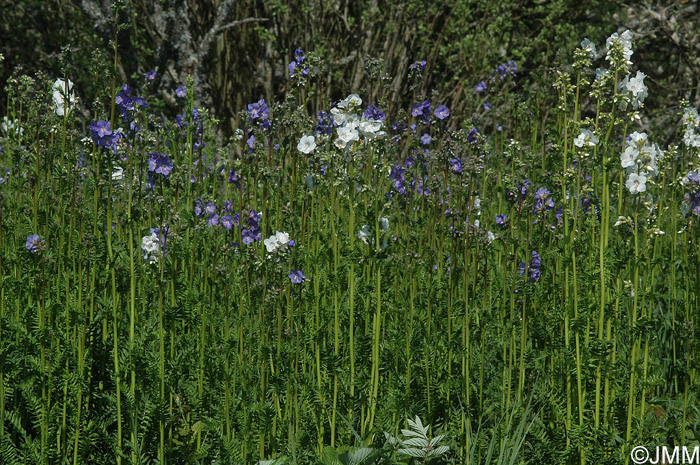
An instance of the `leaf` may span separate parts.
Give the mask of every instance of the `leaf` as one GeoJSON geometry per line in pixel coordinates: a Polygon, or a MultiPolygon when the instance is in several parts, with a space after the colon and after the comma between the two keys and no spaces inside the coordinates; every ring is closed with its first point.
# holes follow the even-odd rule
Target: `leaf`
{"type": "Polygon", "coordinates": [[[441,455],[445,453],[449,450],[449,446],[441,446],[431,451],[428,455],[428,457],[435,457],[441,455]]]}
{"type": "Polygon", "coordinates": [[[419,447],[424,448],[428,447],[430,444],[428,440],[424,438],[414,438],[403,441],[404,446],[415,446],[419,447]]]}
{"type": "Polygon", "coordinates": [[[417,457],[422,458],[426,456],[426,454],[424,450],[413,448],[409,448],[405,449],[399,449],[398,451],[400,454],[407,455],[414,457],[417,457]]]}

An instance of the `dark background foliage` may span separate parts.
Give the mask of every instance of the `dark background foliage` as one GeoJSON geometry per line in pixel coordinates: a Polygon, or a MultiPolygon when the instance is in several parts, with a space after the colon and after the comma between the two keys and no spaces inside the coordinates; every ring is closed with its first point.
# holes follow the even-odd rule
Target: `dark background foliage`
{"type": "MultiPolygon", "coordinates": [[[[700,43],[698,36],[700,2],[628,2],[559,0],[547,1],[497,0],[378,1],[320,0],[265,1],[203,0],[122,1],[116,11],[112,2],[92,0],[33,0],[0,1],[0,52],[6,57],[0,68],[0,89],[12,75],[43,72],[49,77],[67,76],[76,83],[85,113],[102,90],[111,87],[110,71],[115,37],[118,45],[118,84],[140,85],[146,72],[155,68],[159,74],[149,90],[157,95],[160,107],[167,115],[175,112],[174,88],[193,76],[198,104],[210,109],[214,116],[229,123],[223,126],[226,132],[236,127],[235,115],[245,104],[262,97],[269,101],[281,100],[290,83],[286,67],[298,47],[321,58],[315,91],[324,105],[358,89],[369,76],[367,64],[384,75],[388,109],[407,107],[412,91],[407,72],[411,63],[427,59],[421,90],[436,90],[457,116],[468,117],[475,84],[489,75],[495,66],[511,59],[517,62],[520,74],[519,90],[526,93],[538,90],[547,98],[547,68],[571,59],[573,49],[587,36],[602,48],[608,34],[630,28],[635,34],[635,62],[651,77],[649,106],[653,120],[656,110],[676,105],[680,96],[697,102],[700,43]]],[[[0,99],[0,112],[5,112],[6,99],[0,99]]]]}

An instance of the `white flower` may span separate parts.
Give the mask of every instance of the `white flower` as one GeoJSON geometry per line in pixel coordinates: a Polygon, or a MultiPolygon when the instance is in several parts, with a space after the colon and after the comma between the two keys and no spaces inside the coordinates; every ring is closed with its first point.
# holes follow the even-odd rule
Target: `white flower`
{"type": "Polygon", "coordinates": [[[480,214],[481,201],[479,197],[477,195],[474,200],[473,205],[474,209],[477,211],[477,214],[480,214]]]}
{"type": "Polygon", "coordinates": [[[119,167],[120,166],[116,166],[113,168],[112,175],[112,180],[115,181],[119,181],[123,179],[124,177],[123,172],[123,168],[119,167]]]}
{"type": "Polygon", "coordinates": [[[313,152],[316,146],[315,139],[313,135],[309,135],[307,136],[303,136],[300,140],[296,148],[301,152],[305,154],[309,154],[313,152]]]}
{"type": "Polygon", "coordinates": [[[628,145],[624,151],[621,156],[621,166],[624,168],[636,167],[636,159],[638,155],[638,152],[634,146],[628,145]]]}
{"type": "Polygon", "coordinates": [[[62,116],[74,106],[77,101],[76,97],[72,90],[74,84],[68,79],[67,88],[66,90],[66,82],[61,79],[57,79],[52,86],[52,95],[54,106],[54,110],[58,116],[62,116]]]}
{"type": "Polygon", "coordinates": [[[630,135],[630,143],[633,143],[637,145],[641,145],[645,143],[648,137],[646,133],[640,133],[636,131],[631,134],[630,135]]]}
{"type": "Polygon", "coordinates": [[[597,55],[596,45],[587,38],[583,38],[585,39],[581,42],[581,48],[585,51],[589,53],[591,59],[595,59],[597,55]]]}
{"type": "Polygon", "coordinates": [[[141,249],[142,248],[143,259],[147,261],[150,264],[156,263],[158,261],[158,257],[160,248],[159,238],[157,234],[153,233],[150,235],[142,237],[141,249]]]}
{"type": "Polygon", "coordinates": [[[632,94],[632,104],[634,108],[639,108],[644,101],[648,94],[647,89],[643,81],[646,75],[640,71],[638,71],[635,77],[630,78],[626,83],[626,87],[628,91],[632,94]]]}
{"type": "Polygon", "coordinates": [[[594,146],[600,141],[590,130],[586,129],[581,129],[581,132],[578,137],[574,139],[574,145],[581,148],[585,146],[594,146]]]}
{"type": "Polygon", "coordinates": [[[628,178],[627,183],[626,181],[626,186],[632,194],[640,193],[646,191],[646,183],[647,179],[645,176],[635,173],[631,173],[628,178]]]}
{"type": "Polygon", "coordinates": [[[368,240],[371,234],[370,235],[369,226],[367,225],[363,225],[361,229],[358,232],[358,238],[364,242],[365,244],[369,244],[368,240]]]}
{"type": "Polygon", "coordinates": [[[380,132],[382,126],[382,122],[377,120],[363,120],[359,122],[357,127],[362,134],[366,137],[370,138],[374,138],[378,136],[380,132]]]}
{"type": "Polygon", "coordinates": [[[3,131],[8,136],[13,129],[16,135],[23,135],[23,129],[19,125],[19,119],[10,120],[7,116],[4,116],[2,124],[0,126],[2,127],[3,131]]]}
{"type": "MultiPolygon", "coordinates": [[[[357,130],[351,127],[341,127],[337,129],[338,140],[340,140],[343,146],[338,148],[343,148],[350,142],[359,140],[359,134],[357,130]]],[[[335,145],[338,145],[337,140],[335,145]]]]}
{"type": "Polygon", "coordinates": [[[632,64],[630,60],[633,51],[631,50],[633,34],[627,29],[622,35],[618,35],[618,33],[614,33],[608,38],[606,42],[606,46],[608,50],[606,57],[607,60],[611,61],[611,51],[613,47],[613,44],[618,44],[622,50],[623,58],[628,66],[632,64]]]}
{"type": "Polygon", "coordinates": [[[268,253],[272,253],[276,251],[278,246],[278,244],[277,239],[275,235],[273,235],[263,241],[268,253]]]}
{"type": "Polygon", "coordinates": [[[276,233],[272,235],[268,238],[263,241],[264,244],[268,253],[272,253],[281,250],[286,250],[290,241],[288,233],[284,232],[276,231],[276,233]]]}
{"type": "Polygon", "coordinates": [[[362,103],[362,99],[356,94],[350,94],[342,101],[337,104],[338,109],[339,108],[345,108],[354,106],[356,107],[361,105],[362,103]]]}
{"type": "Polygon", "coordinates": [[[387,218],[381,217],[378,221],[381,228],[382,229],[385,231],[389,231],[389,221],[387,218]]]}
{"type": "Polygon", "coordinates": [[[493,232],[489,231],[487,233],[487,239],[489,244],[495,240],[495,236],[493,232]]]}

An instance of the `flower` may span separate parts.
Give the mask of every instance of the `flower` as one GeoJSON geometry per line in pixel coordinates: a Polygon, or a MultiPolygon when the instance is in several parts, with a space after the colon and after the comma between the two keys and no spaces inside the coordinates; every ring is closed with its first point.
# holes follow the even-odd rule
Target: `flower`
{"type": "Polygon", "coordinates": [[[231,230],[232,229],[234,225],[234,221],[232,217],[228,214],[223,216],[220,219],[222,227],[227,230],[231,230]]]}
{"type": "Polygon", "coordinates": [[[143,259],[147,261],[150,264],[156,263],[160,254],[160,241],[157,232],[151,232],[151,235],[143,236],[141,246],[143,259]]]}
{"type": "Polygon", "coordinates": [[[149,153],[148,168],[149,174],[161,174],[167,179],[169,175],[173,168],[173,164],[169,160],[167,154],[158,154],[157,152],[149,153]]]}
{"type": "Polygon", "coordinates": [[[367,225],[363,225],[361,229],[358,232],[358,238],[364,242],[365,244],[369,244],[368,240],[371,235],[370,233],[369,226],[367,225]]]}
{"type": "Polygon", "coordinates": [[[422,144],[424,145],[428,145],[430,144],[432,140],[431,136],[427,133],[425,133],[420,139],[422,144]]]}
{"type": "Polygon", "coordinates": [[[519,268],[519,272],[521,276],[526,276],[526,271],[528,271],[528,281],[532,283],[536,282],[539,278],[541,274],[540,270],[541,264],[541,259],[539,255],[536,251],[532,251],[531,256],[531,260],[529,266],[524,263],[520,263],[519,268]]]}
{"type": "Polygon", "coordinates": [[[42,242],[40,236],[37,234],[31,234],[27,236],[25,248],[32,253],[36,253],[40,251],[42,247],[42,242]]]}
{"type": "Polygon", "coordinates": [[[581,49],[589,53],[591,59],[595,59],[597,55],[596,45],[587,38],[583,38],[585,39],[581,42],[581,49]]]}
{"type": "Polygon", "coordinates": [[[305,281],[306,280],[306,276],[304,274],[301,270],[296,270],[292,269],[288,276],[289,277],[292,284],[299,284],[305,281]]]}
{"type": "Polygon", "coordinates": [[[150,81],[149,82],[154,80],[156,76],[156,70],[152,70],[145,73],[145,77],[146,81],[150,81]]]}
{"type": "Polygon", "coordinates": [[[586,129],[581,129],[581,132],[578,137],[574,139],[574,145],[581,148],[585,146],[596,146],[599,140],[590,130],[586,129]]]}
{"type": "Polygon", "coordinates": [[[296,148],[301,152],[305,154],[310,154],[315,150],[316,145],[315,139],[313,135],[302,136],[296,148]]]}
{"type": "Polygon", "coordinates": [[[496,217],[496,224],[502,229],[503,229],[507,226],[507,222],[508,220],[506,215],[502,214],[498,214],[496,217]]]}
{"type": "Polygon", "coordinates": [[[217,225],[219,221],[219,216],[215,213],[211,213],[207,219],[207,224],[211,227],[215,226],[217,225]]]}
{"type": "Polygon", "coordinates": [[[460,174],[462,173],[462,169],[463,165],[461,161],[460,160],[456,158],[452,158],[450,161],[450,169],[453,173],[460,174]]]}
{"type": "Polygon", "coordinates": [[[449,108],[444,105],[440,105],[435,109],[434,113],[435,117],[440,120],[443,120],[450,116],[449,108]]]}
{"type": "Polygon", "coordinates": [[[73,84],[69,79],[67,83],[61,79],[57,79],[52,86],[52,95],[54,106],[54,110],[58,116],[62,116],[74,106],[77,101],[76,95],[72,92],[73,84]]]}
{"type": "Polygon", "coordinates": [[[186,96],[187,90],[185,86],[178,86],[175,91],[175,93],[176,97],[180,98],[184,98],[186,96]]]}
{"type": "Polygon", "coordinates": [[[388,218],[380,217],[378,221],[381,228],[383,230],[388,232],[389,230],[389,220],[387,219],[388,218]]]}
{"type": "Polygon", "coordinates": [[[618,33],[614,33],[607,39],[606,44],[608,51],[605,59],[614,63],[615,57],[615,52],[619,52],[627,65],[633,64],[630,60],[633,51],[631,50],[633,34],[627,29],[622,35],[618,35],[618,33]]]}
{"type": "Polygon", "coordinates": [[[475,90],[478,93],[484,92],[487,88],[487,86],[485,82],[483,80],[476,85],[475,90]]]}
{"type": "Polygon", "coordinates": [[[362,103],[362,99],[356,94],[350,94],[343,100],[337,104],[337,107],[343,109],[350,107],[359,107],[362,103]]]}
{"type": "Polygon", "coordinates": [[[646,191],[646,184],[647,178],[634,172],[630,174],[626,183],[626,187],[629,189],[632,194],[635,194],[646,191]]]}

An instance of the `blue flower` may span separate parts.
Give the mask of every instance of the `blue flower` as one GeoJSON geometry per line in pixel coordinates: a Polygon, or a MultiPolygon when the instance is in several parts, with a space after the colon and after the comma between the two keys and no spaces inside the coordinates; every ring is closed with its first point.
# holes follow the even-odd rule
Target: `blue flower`
{"type": "Polygon", "coordinates": [[[27,236],[25,248],[32,253],[37,253],[41,249],[42,243],[40,236],[37,234],[31,234],[27,236]]]}
{"type": "Polygon", "coordinates": [[[450,116],[449,108],[444,105],[440,105],[435,109],[434,114],[439,120],[443,120],[450,116]]]}
{"type": "Polygon", "coordinates": [[[156,71],[154,70],[148,71],[150,72],[145,73],[145,79],[150,82],[154,80],[156,76],[156,71]]]}
{"type": "Polygon", "coordinates": [[[296,270],[292,269],[288,276],[293,284],[299,284],[306,280],[306,276],[304,274],[301,270],[296,270]]]}
{"type": "Polygon", "coordinates": [[[185,86],[178,86],[175,91],[175,95],[179,98],[182,98],[186,96],[187,90],[185,86]]]}
{"type": "Polygon", "coordinates": [[[484,92],[487,88],[487,86],[485,82],[483,80],[476,85],[475,90],[478,93],[484,92]]]}
{"type": "Polygon", "coordinates": [[[432,140],[431,136],[427,133],[426,133],[422,135],[420,139],[422,144],[424,145],[428,145],[430,144],[432,140]]]}

